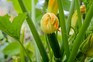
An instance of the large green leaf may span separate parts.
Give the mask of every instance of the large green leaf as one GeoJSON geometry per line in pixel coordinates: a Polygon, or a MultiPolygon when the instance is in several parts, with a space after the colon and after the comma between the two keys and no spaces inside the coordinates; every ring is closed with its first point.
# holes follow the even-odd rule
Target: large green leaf
{"type": "Polygon", "coordinates": [[[20,44],[17,42],[11,42],[13,43],[9,43],[3,50],[3,53],[7,55],[11,55],[9,56],[15,55],[19,53],[20,53],[20,44]]]}
{"type": "Polygon", "coordinates": [[[19,40],[20,36],[20,32],[21,26],[26,17],[26,14],[20,14],[16,17],[15,17],[12,23],[10,22],[9,17],[8,15],[2,16],[4,17],[0,16],[0,30],[1,30],[11,36],[18,40],[19,40]]]}

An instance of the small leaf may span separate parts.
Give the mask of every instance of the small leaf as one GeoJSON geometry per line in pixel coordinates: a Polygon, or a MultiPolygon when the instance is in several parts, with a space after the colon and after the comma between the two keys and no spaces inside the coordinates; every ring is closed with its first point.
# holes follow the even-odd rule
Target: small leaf
{"type": "Polygon", "coordinates": [[[11,56],[19,53],[20,51],[20,44],[17,42],[13,42],[11,43],[10,43],[4,48],[3,53],[7,55],[10,55],[11,56]]]}
{"type": "Polygon", "coordinates": [[[12,23],[10,22],[9,17],[10,16],[6,15],[2,17],[0,17],[0,30],[1,30],[9,35],[13,37],[17,40],[19,40],[20,36],[20,32],[21,26],[26,17],[26,14],[20,14],[16,17],[15,17],[12,23]]]}

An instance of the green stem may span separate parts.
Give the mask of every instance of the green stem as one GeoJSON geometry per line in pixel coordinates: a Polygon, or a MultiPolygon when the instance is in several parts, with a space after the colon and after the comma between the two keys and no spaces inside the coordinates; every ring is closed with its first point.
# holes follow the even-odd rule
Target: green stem
{"type": "Polygon", "coordinates": [[[86,31],[88,27],[90,22],[91,22],[91,19],[93,15],[93,2],[92,5],[91,5],[89,10],[87,14],[84,22],[80,29],[80,30],[73,44],[73,46],[70,56],[68,60],[68,62],[73,62],[73,61],[75,58],[77,54],[78,50],[79,47],[82,42],[82,40],[81,42],[82,38],[86,31]]]}
{"type": "Polygon", "coordinates": [[[36,22],[35,18],[36,20],[35,15],[35,5],[34,0],[32,0],[32,4],[31,2],[32,6],[32,15],[31,13],[32,17],[32,19],[34,26],[35,24],[35,20],[36,22]]]}
{"type": "Polygon", "coordinates": [[[40,56],[40,53],[38,48],[35,42],[36,41],[33,41],[35,49],[35,52],[36,62],[41,62],[40,58],[41,60],[40,56]]]}
{"type": "Polygon", "coordinates": [[[53,34],[47,34],[47,35],[49,42],[50,45],[53,51],[55,58],[56,62],[61,62],[61,53],[60,49],[57,38],[56,37],[55,33],[51,33],[53,34]]]}
{"type": "MultiPolygon", "coordinates": [[[[32,0],[31,7],[32,5],[32,14],[31,12],[32,17],[31,17],[34,25],[36,26],[38,24],[34,23],[36,22],[36,18],[35,13],[36,15],[35,8],[35,0],[32,0]]],[[[35,52],[36,62],[41,62],[40,59],[40,53],[35,41],[33,41],[35,49],[35,52]]]]}
{"type": "Polygon", "coordinates": [[[68,35],[71,27],[71,19],[74,12],[75,0],[73,0],[71,4],[71,5],[68,18],[67,21],[66,27],[67,29],[67,33],[68,35]]]}
{"type": "Polygon", "coordinates": [[[76,6],[78,17],[79,29],[81,27],[82,23],[82,21],[80,9],[80,5],[79,0],[75,0],[76,6]]]}
{"type": "Polygon", "coordinates": [[[20,46],[20,52],[21,62],[25,62],[25,58],[24,49],[23,50],[22,46],[20,46]]]}
{"type": "Polygon", "coordinates": [[[45,35],[47,47],[49,52],[50,62],[52,62],[52,58],[53,56],[51,50],[50,45],[48,41],[47,35],[45,35]]]}
{"type": "Polygon", "coordinates": [[[86,54],[85,54],[81,52],[79,52],[76,57],[76,60],[73,62],[84,62],[85,58],[86,58],[86,54]]]}
{"type": "Polygon", "coordinates": [[[84,61],[86,57],[86,56],[83,55],[80,61],[80,62],[84,62],[84,61]]]}
{"type": "Polygon", "coordinates": [[[30,61],[31,62],[32,62],[32,61],[28,53],[22,43],[19,41],[21,47],[22,47],[30,61]]]}
{"type": "Polygon", "coordinates": [[[64,51],[63,42],[62,40],[61,48],[61,52],[62,56],[61,59],[63,59],[64,55],[64,51]]]}
{"type": "MultiPolygon", "coordinates": [[[[25,62],[25,53],[23,48],[22,47],[21,45],[20,47],[20,52],[21,62],[25,62]]],[[[24,30],[22,30],[22,35],[20,37],[20,41],[23,45],[24,39],[24,30]]],[[[29,59],[30,59],[30,58],[29,57],[29,59]]]]}
{"type": "MultiPolygon", "coordinates": [[[[31,17],[28,13],[27,15],[27,19],[26,19],[30,29],[32,33],[38,47],[41,55],[44,62],[49,62],[49,59],[44,47],[38,33],[37,32],[33,23],[31,19],[31,17]]],[[[22,0],[18,0],[21,7],[23,11],[23,12],[27,12],[27,11],[24,4],[22,0]]]]}
{"type": "Polygon", "coordinates": [[[60,22],[61,30],[62,34],[61,32],[62,36],[62,38],[63,42],[66,55],[67,59],[68,58],[70,53],[69,48],[67,35],[65,23],[65,19],[63,9],[62,5],[61,0],[57,0],[58,2],[59,10],[59,14],[60,22]]]}

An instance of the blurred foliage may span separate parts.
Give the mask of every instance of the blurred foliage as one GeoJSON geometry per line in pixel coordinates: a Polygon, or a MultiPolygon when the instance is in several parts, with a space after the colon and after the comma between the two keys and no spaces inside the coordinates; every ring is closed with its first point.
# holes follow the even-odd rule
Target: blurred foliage
{"type": "Polygon", "coordinates": [[[4,48],[3,53],[6,55],[11,56],[19,54],[20,50],[20,44],[17,42],[12,42],[10,43],[4,48]]]}
{"type": "Polygon", "coordinates": [[[82,0],[86,6],[87,10],[88,10],[93,1],[93,0],[82,0]]]}

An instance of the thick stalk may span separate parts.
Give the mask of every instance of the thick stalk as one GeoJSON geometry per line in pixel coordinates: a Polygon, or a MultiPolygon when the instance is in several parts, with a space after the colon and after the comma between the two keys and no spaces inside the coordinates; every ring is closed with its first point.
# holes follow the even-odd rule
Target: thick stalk
{"type": "Polygon", "coordinates": [[[67,59],[68,58],[70,53],[69,50],[68,40],[67,35],[66,29],[65,20],[63,9],[62,5],[61,0],[56,0],[58,1],[59,13],[60,22],[61,30],[62,34],[61,32],[62,36],[62,38],[63,42],[66,55],[67,59]]]}
{"type": "Polygon", "coordinates": [[[91,21],[91,19],[93,15],[93,2],[92,5],[90,7],[89,11],[87,12],[85,20],[82,26],[81,27],[79,32],[77,36],[76,37],[75,41],[74,41],[72,50],[70,56],[68,60],[68,62],[73,62],[77,54],[78,50],[79,47],[82,42],[82,40],[81,42],[82,38],[84,35],[91,21]]]}
{"type": "Polygon", "coordinates": [[[41,55],[44,62],[49,62],[49,59],[44,47],[38,33],[37,32],[33,23],[31,19],[31,17],[28,13],[22,0],[18,0],[22,10],[24,11],[22,12],[27,12],[27,19],[26,20],[32,33],[38,47],[41,55]]]}

